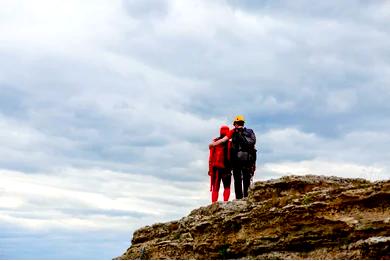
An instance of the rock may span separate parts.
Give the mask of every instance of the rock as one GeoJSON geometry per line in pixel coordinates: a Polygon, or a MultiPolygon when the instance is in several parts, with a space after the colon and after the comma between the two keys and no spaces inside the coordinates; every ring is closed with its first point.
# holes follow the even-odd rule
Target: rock
{"type": "Polygon", "coordinates": [[[147,226],[134,232],[132,244],[128,250],[116,259],[390,259],[390,180],[372,183],[366,180],[308,175],[309,176],[289,176],[278,179],[255,183],[247,199],[214,204],[193,210],[188,216],[176,221],[147,226]]]}

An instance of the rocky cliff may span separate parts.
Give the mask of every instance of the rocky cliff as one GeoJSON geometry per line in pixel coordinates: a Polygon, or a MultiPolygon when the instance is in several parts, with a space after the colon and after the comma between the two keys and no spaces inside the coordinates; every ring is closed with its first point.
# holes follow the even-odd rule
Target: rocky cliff
{"type": "Polygon", "coordinates": [[[132,243],[125,253],[116,259],[390,259],[390,180],[372,183],[361,179],[346,179],[334,177],[312,176],[288,176],[280,179],[255,183],[247,199],[215,204],[193,210],[188,216],[176,221],[144,227],[134,232],[132,243]]]}

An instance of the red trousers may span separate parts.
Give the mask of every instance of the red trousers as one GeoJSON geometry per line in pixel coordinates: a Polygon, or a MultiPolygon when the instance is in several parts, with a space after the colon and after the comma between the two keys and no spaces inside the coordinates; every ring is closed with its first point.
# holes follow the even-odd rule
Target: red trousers
{"type": "Polygon", "coordinates": [[[220,185],[221,181],[222,181],[224,188],[223,197],[224,201],[228,201],[230,196],[231,175],[231,174],[230,170],[223,168],[218,168],[214,167],[212,172],[211,179],[211,192],[212,201],[213,203],[217,201],[218,199],[220,185]]]}

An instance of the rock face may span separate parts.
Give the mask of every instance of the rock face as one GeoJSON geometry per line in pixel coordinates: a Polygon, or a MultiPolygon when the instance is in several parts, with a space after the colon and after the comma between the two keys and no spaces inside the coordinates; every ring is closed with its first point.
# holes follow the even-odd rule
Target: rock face
{"type": "Polygon", "coordinates": [[[251,190],[247,199],[215,204],[193,210],[188,216],[176,221],[147,226],[134,232],[132,244],[123,255],[115,259],[390,259],[390,180],[372,183],[361,179],[346,179],[334,177],[310,176],[290,176],[264,182],[256,182],[251,190]]]}

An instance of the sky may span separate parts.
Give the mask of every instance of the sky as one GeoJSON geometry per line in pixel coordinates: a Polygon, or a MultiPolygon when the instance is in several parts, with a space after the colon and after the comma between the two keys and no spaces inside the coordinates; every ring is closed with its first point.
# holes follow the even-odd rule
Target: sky
{"type": "Polygon", "coordinates": [[[310,0],[281,1],[219,0],[215,1],[147,0],[140,1],[102,0],[0,0],[0,259],[110,259],[120,255],[129,247],[132,233],[141,226],[178,219],[186,215],[193,209],[210,204],[208,169],[208,143],[219,134],[220,125],[231,125],[235,115],[244,114],[247,126],[256,132],[258,155],[256,181],[278,178],[283,176],[312,174],[367,179],[373,181],[390,178],[390,31],[390,1],[320,1],[314,6],[310,0]]]}

